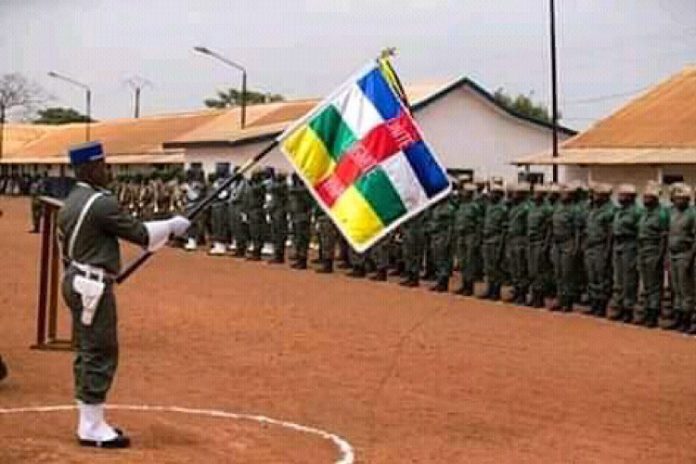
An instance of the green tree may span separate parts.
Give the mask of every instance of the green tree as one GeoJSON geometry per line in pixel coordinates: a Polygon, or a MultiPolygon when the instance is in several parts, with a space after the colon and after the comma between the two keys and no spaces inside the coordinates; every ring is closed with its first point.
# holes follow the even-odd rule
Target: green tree
{"type": "MultiPolygon", "coordinates": [[[[499,88],[495,91],[494,96],[495,100],[503,106],[514,112],[542,122],[552,122],[552,119],[547,108],[543,104],[534,102],[530,97],[522,94],[513,97],[505,92],[503,88],[499,88]]],[[[559,119],[561,117],[559,113],[559,119]]]]}
{"type": "Polygon", "coordinates": [[[39,117],[32,122],[36,124],[59,125],[63,124],[74,123],[95,122],[95,119],[90,119],[86,116],[71,108],[51,107],[37,111],[39,117]]]}
{"type": "MultiPolygon", "coordinates": [[[[224,91],[218,90],[216,97],[211,98],[204,100],[205,105],[210,108],[224,108],[240,106],[242,102],[242,93],[238,89],[231,88],[224,91]]],[[[247,89],[246,101],[247,105],[251,105],[256,104],[272,102],[284,101],[284,97],[279,94],[270,94],[248,90],[247,89]]]]}

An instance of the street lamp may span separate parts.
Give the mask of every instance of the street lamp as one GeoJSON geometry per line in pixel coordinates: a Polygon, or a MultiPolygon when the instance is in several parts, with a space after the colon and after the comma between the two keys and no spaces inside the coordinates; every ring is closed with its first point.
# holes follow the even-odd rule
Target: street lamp
{"type": "Polygon", "coordinates": [[[86,115],[87,119],[86,124],[86,141],[90,141],[91,106],[91,90],[89,86],[73,79],[57,73],[52,71],[47,74],[53,78],[64,81],[81,88],[86,91],[86,115]]]}
{"type": "Polygon", "coordinates": [[[241,128],[245,129],[246,115],[247,91],[247,72],[244,67],[203,46],[194,46],[194,51],[214,58],[242,72],[242,90],[241,113],[241,128]]]}

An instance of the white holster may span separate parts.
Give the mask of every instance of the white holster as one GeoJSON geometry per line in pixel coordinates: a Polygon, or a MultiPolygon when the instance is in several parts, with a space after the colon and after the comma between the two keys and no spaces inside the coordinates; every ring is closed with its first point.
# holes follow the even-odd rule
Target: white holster
{"type": "Polygon", "coordinates": [[[104,280],[104,271],[101,269],[78,263],[73,262],[72,265],[87,275],[78,275],[74,276],[72,284],[73,290],[81,296],[82,306],[81,321],[83,325],[87,326],[91,325],[106,287],[104,280]]]}

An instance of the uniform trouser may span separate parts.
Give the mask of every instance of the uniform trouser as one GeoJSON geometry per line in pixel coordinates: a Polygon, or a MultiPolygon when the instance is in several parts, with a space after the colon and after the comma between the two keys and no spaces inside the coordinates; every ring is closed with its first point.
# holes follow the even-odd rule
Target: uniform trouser
{"type": "Polygon", "coordinates": [[[420,230],[409,229],[404,232],[402,245],[406,272],[411,279],[417,279],[419,277],[423,263],[425,244],[425,234],[420,230]]]}
{"type": "MultiPolygon", "coordinates": [[[[192,238],[198,241],[205,239],[206,224],[208,216],[206,212],[199,214],[196,218],[191,221],[192,223],[186,234],[187,238],[192,238]]],[[[194,204],[189,204],[186,208],[186,213],[192,209],[197,205],[194,204]]]]}
{"type": "Polygon", "coordinates": [[[575,292],[577,288],[575,282],[576,277],[575,274],[576,270],[575,243],[574,239],[570,239],[558,242],[555,242],[552,247],[552,258],[554,273],[554,278],[557,288],[557,295],[565,304],[569,304],[573,302],[576,296],[575,292]]]}
{"type": "Polygon", "coordinates": [[[307,259],[311,233],[309,220],[293,221],[294,241],[293,239],[296,255],[298,260],[305,260],[307,259]]]}
{"type": "Polygon", "coordinates": [[[38,231],[40,222],[41,214],[41,204],[38,198],[32,197],[31,202],[31,210],[32,224],[33,230],[38,231]]]}
{"type": "Polygon", "coordinates": [[[658,311],[661,305],[662,289],[664,270],[663,262],[661,258],[661,253],[660,244],[648,244],[650,245],[641,244],[638,254],[638,263],[643,292],[643,307],[640,312],[645,315],[647,311],[658,311]]]}
{"type": "Polygon", "coordinates": [[[513,286],[518,294],[526,294],[529,286],[528,271],[528,249],[526,236],[518,236],[516,237],[510,237],[507,242],[506,247],[508,259],[508,263],[513,286]]]}
{"type": "Polygon", "coordinates": [[[228,206],[223,203],[216,203],[211,206],[211,239],[216,242],[222,242],[224,243],[228,241],[229,231],[229,215],[228,206]]]}
{"type": "Polygon", "coordinates": [[[502,284],[505,276],[502,267],[501,247],[504,246],[502,242],[502,237],[499,236],[495,237],[484,239],[483,247],[482,247],[484,267],[484,272],[488,283],[498,285],[502,284]]]}
{"type": "Polygon", "coordinates": [[[611,295],[611,271],[609,251],[606,243],[600,243],[596,244],[588,244],[584,254],[585,268],[587,276],[587,282],[588,296],[591,302],[598,302],[607,303],[611,295]]]}
{"type": "Polygon", "coordinates": [[[321,259],[324,261],[333,261],[335,256],[335,252],[337,240],[337,232],[335,226],[328,217],[321,217],[319,224],[319,233],[321,244],[321,259]]]}
{"type": "Polygon", "coordinates": [[[378,243],[374,247],[371,251],[371,256],[373,257],[377,270],[383,271],[388,269],[389,265],[390,253],[390,248],[391,242],[390,237],[385,237],[378,243]]]}
{"type": "Polygon", "coordinates": [[[529,243],[528,254],[528,275],[532,291],[539,294],[546,295],[550,293],[550,275],[549,271],[550,267],[546,253],[545,245],[545,241],[534,241],[529,243]]]}
{"type": "Polygon", "coordinates": [[[682,252],[670,252],[670,263],[673,298],[673,302],[672,306],[674,312],[679,312],[692,313],[694,306],[694,275],[693,258],[690,251],[682,252]]]}
{"type": "Polygon", "coordinates": [[[615,245],[613,253],[613,268],[614,272],[613,283],[613,306],[619,309],[632,310],[634,309],[637,299],[639,281],[637,265],[637,241],[625,241],[615,245]]]}
{"type": "Polygon", "coordinates": [[[243,211],[240,205],[233,204],[230,207],[229,215],[231,232],[233,238],[236,244],[237,253],[245,253],[248,247],[249,237],[249,228],[248,223],[244,221],[242,215],[243,211]]]}
{"type": "Polygon", "coordinates": [[[265,223],[265,214],[262,208],[257,208],[255,209],[249,210],[248,214],[249,226],[249,234],[252,245],[252,253],[257,256],[260,255],[264,243],[265,223]]]}
{"type": "Polygon", "coordinates": [[[448,280],[452,271],[452,253],[451,232],[447,230],[432,233],[430,241],[431,253],[436,277],[438,281],[444,280],[448,280]]]}
{"type": "Polygon", "coordinates": [[[480,272],[479,249],[480,245],[478,241],[477,233],[464,233],[457,236],[457,257],[463,282],[472,283],[476,280],[480,272]]]}
{"type": "Polygon", "coordinates": [[[284,256],[285,252],[285,245],[287,240],[288,228],[287,216],[284,211],[275,212],[275,211],[271,213],[271,225],[272,241],[274,249],[274,252],[277,257],[284,256]]]}
{"type": "Polygon", "coordinates": [[[72,290],[72,281],[75,273],[68,270],[63,281],[62,288],[63,297],[71,312],[77,348],[73,366],[75,398],[87,404],[100,404],[105,402],[118,366],[119,349],[117,331],[117,319],[116,302],[112,287],[108,285],[101,299],[91,326],[84,326],[81,321],[82,304],[80,295],[72,290]]]}

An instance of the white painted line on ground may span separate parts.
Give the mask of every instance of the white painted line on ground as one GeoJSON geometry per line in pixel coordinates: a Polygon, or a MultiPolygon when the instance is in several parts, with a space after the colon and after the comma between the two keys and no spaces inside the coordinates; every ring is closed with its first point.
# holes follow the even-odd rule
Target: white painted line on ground
{"type": "MultiPolygon", "coordinates": [[[[166,412],[248,421],[277,426],[304,433],[316,435],[326,440],[333,442],[340,452],[340,457],[336,464],[353,464],[355,459],[353,447],[348,441],[335,434],[320,429],[282,420],[275,419],[265,416],[230,412],[218,410],[198,409],[170,406],[128,405],[111,404],[105,407],[110,410],[150,412],[166,412]]],[[[0,408],[0,414],[8,415],[12,414],[43,413],[70,411],[77,410],[75,405],[56,405],[54,406],[36,406],[13,408],[0,408]]]]}

